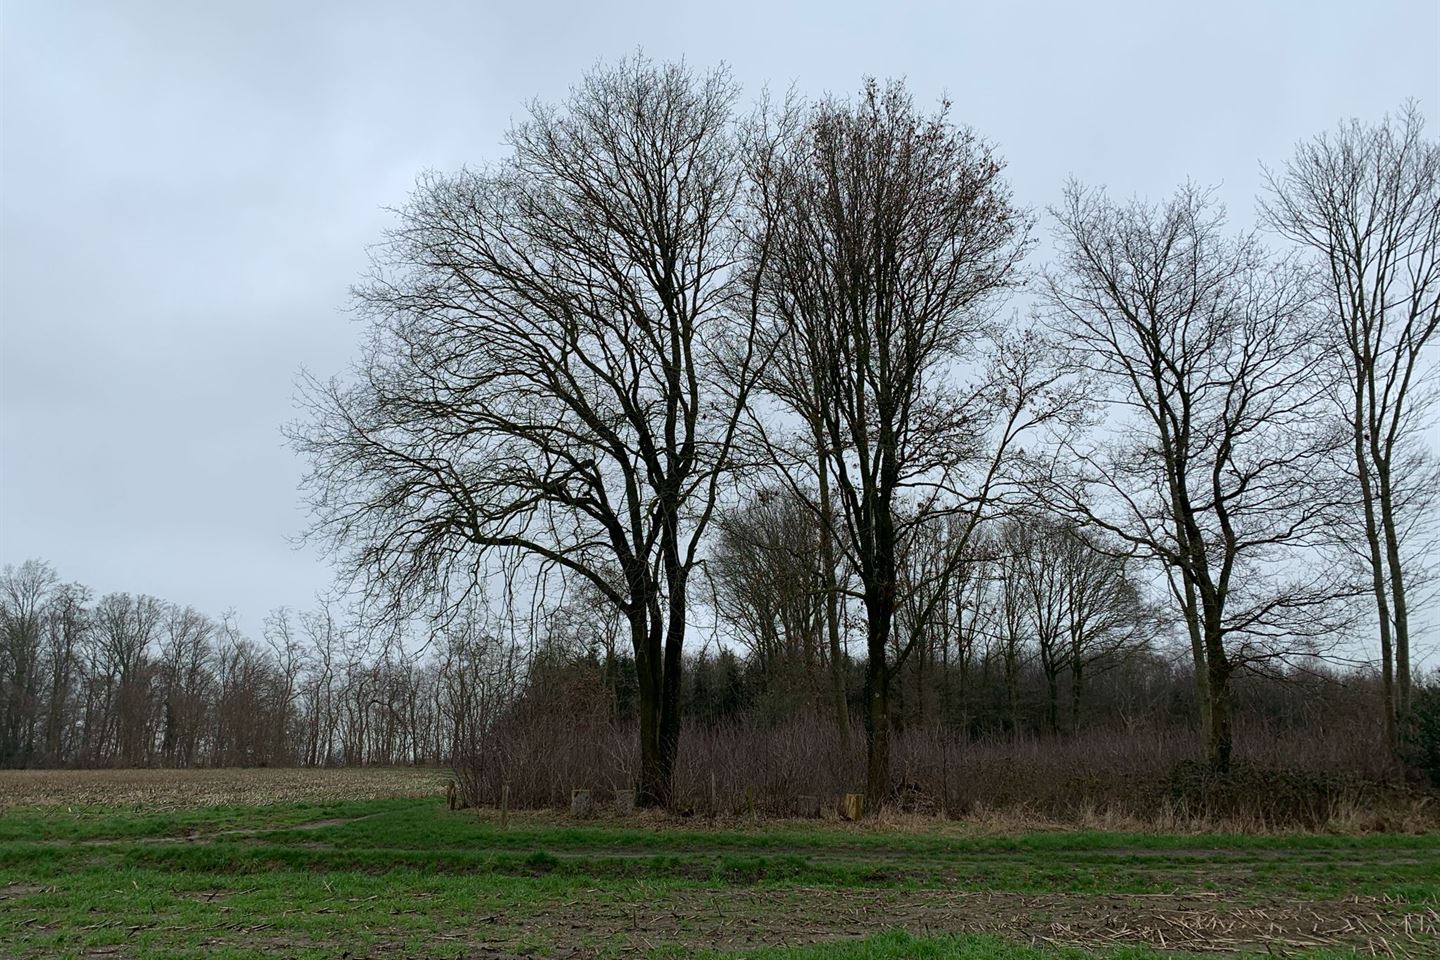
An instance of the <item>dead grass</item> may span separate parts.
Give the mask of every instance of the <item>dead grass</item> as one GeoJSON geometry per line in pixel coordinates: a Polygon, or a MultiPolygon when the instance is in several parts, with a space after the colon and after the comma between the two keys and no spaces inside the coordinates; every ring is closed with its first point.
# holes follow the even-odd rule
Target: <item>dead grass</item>
{"type": "Polygon", "coordinates": [[[1353,950],[1376,956],[1406,958],[1432,956],[1440,930],[1440,915],[1433,909],[1368,896],[1329,901],[1270,898],[1242,905],[1229,902],[1224,894],[1204,892],[1173,894],[1097,894],[985,892],[876,889],[843,891],[801,887],[782,891],[749,889],[678,891],[657,901],[563,904],[533,921],[551,930],[582,926],[638,949],[657,942],[731,949],[812,943],[902,929],[919,936],[938,932],[994,934],[1016,942],[1097,949],[1145,946],[1201,954],[1232,954],[1255,951],[1284,955],[1293,950],[1353,950]]]}
{"type": "Polygon", "coordinates": [[[225,768],[221,769],[0,770],[0,810],[17,806],[103,806],[157,810],[222,806],[406,798],[438,795],[449,772],[428,768],[361,767],[332,769],[225,768]]]}
{"type": "MultiPolygon", "coordinates": [[[[153,810],[401,798],[441,797],[451,772],[433,768],[389,767],[328,768],[276,768],[57,770],[0,770],[0,811],[15,806],[101,806],[153,810]]],[[[1323,827],[1282,827],[1252,818],[1193,816],[1162,802],[1145,816],[1101,803],[1082,803],[1071,816],[1061,817],[1018,803],[995,807],[979,801],[953,820],[936,811],[914,812],[890,808],[857,824],[840,821],[833,801],[823,804],[821,822],[736,814],[680,816],[644,810],[622,820],[601,811],[596,820],[649,830],[764,829],[787,823],[800,827],[817,826],[856,832],[986,835],[1010,835],[1033,832],[1089,830],[1117,833],[1215,834],[1303,834],[1319,832],[1352,835],[1375,833],[1423,834],[1435,830],[1440,810],[1430,797],[1418,797],[1403,808],[1375,811],[1358,804],[1341,806],[1323,827]]],[[[512,812],[514,820],[538,826],[577,824],[564,810],[542,809],[512,812]]],[[[482,819],[498,818],[498,811],[482,807],[472,813],[482,819]]]]}
{"type": "MultiPolygon", "coordinates": [[[[819,819],[724,813],[718,816],[694,815],[682,816],[663,811],[642,809],[621,817],[602,806],[590,817],[578,820],[563,809],[545,808],[510,812],[509,821],[518,826],[537,828],[585,825],[620,827],[659,832],[760,832],[791,828],[860,834],[981,837],[1005,837],[1036,833],[1071,833],[1082,831],[1123,834],[1158,834],[1206,837],[1218,834],[1257,836],[1363,836],[1375,834],[1426,835],[1437,831],[1437,805],[1428,796],[1412,800],[1405,808],[1376,811],[1346,807],[1321,826],[1277,825],[1252,817],[1189,816],[1164,803],[1148,816],[1097,805],[1084,806],[1072,817],[1060,818],[1019,805],[995,807],[977,803],[962,815],[947,817],[937,812],[915,812],[889,808],[855,823],[841,818],[834,802],[823,804],[819,819]]],[[[491,806],[466,810],[467,816],[498,825],[501,813],[491,806]]]]}

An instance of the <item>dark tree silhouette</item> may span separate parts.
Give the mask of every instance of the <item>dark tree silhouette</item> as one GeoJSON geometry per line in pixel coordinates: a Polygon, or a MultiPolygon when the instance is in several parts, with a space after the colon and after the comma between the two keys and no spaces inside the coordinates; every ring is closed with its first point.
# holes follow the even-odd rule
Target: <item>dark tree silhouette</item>
{"type": "MultiPolygon", "coordinates": [[[[773,155],[766,170],[771,230],[766,235],[769,268],[761,274],[764,305],[783,335],[779,353],[802,352],[794,394],[809,393],[807,416],[819,415],[822,429],[814,439],[844,522],[846,546],[857,577],[866,620],[867,803],[873,811],[890,797],[890,679],[914,645],[890,654],[900,560],[909,537],[940,514],[959,513],[978,523],[1017,436],[1056,412],[1047,389],[1056,378],[1031,341],[1017,339],[996,350],[980,383],[962,386],[957,365],[984,363],[995,342],[991,314],[997,294],[1017,284],[1030,221],[1013,203],[990,146],[948,120],[948,104],[931,117],[922,115],[899,83],[883,88],[871,80],[854,103],[827,101],[813,108],[802,128],[773,155]]],[[[954,540],[951,565],[964,554],[964,534],[954,540]]]]}
{"type": "Polygon", "coordinates": [[[294,430],[295,442],[313,463],[308,483],[318,522],[314,531],[345,556],[349,573],[398,612],[436,594],[464,595],[500,564],[534,562],[541,573],[583,578],[626,616],[639,677],[642,801],[668,803],[680,728],[679,697],[689,577],[726,468],[737,422],[754,376],[753,299],[737,288],[745,165],[732,107],[736,90],[723,70],[699,78],[680,65],[657,66],[639,57],[591,72],[559,109],[536,105],[510,136],[511,157],[493,170],[426,176],[378,255],[377,275],[356,294],[373,332],[354,382],[310,383],[311,420],[294,430]]]}
{"type": "Polygon", "coordinates": [[[1334,397],[1347,423],[1361,526],[1357,539],[1368,564],[1380,645],[1387,739],[1394,745],[1410,703],[1410,613],[1415,591],[1429,571],[1407,549],[1420,543],[1440,488],[1440,471],[1420,434],[1436,408],[1436,366],[1426,357],[1440,329],[1440,143],[1423,137],[1423,119],[1412,103],[1399,116],[1368,127],[1354,120],[1300,145],[1282,171],[1267,175],[1271,194],[1264,208],[1272,225],[1318,259],[1327,322],[1323,334],[1332,361],[1326,373],[1336,386],[1334,397]]]}
{"type": "Polygon", "coordinates": [[[1253,237],[1227,238],[1221,231],[1223,217],[1205,192],[1187,187],[1162,206],[1114,203],[1101,192],[1071,184],[1056,217],[1060,259],[1046,286],[1054,326],[1067,334],[1076,363],[1109,403],[1105,428],[1092,443],[1071,445],[1045,493],[1055,506],[1126,541],[1172,570],[1191,639],[1202,697],[1208,760],[1216,771],[1228,770],[1232,747],[1230,681],[1239,664],[1291,653],[1295,641],[1331,634],[1330,603],[1342,591],[1320,567],[1294,563],[1300,549],[1324,543],[1337,480],[1333,466],[1339,438],[1321,411],[1321,362],[1306,276],[1296,263],[1269,258],[1253,237]]]}

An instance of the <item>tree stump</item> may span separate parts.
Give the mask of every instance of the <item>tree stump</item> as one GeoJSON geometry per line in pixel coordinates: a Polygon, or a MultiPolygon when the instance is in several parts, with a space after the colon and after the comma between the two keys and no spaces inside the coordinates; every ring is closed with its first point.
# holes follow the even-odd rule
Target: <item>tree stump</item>
{"type": "Polygon", "coordinates": [[[796,812],[797,817],[815,819],[821,817],[821,802],[819,796],[801,795],[797,797],[796,812]]]}
{"type": "Polygon", "coordinates": [[[582,818],[589,817],[593,811],[591,793],[590,789],[573,789],[570,812],[572,816],[582,818]]]}
{"type": "Polygon", "coordinates": [[[864,809],[864,794],[848,793],[843,796],[839,806],[839,813],[843,820],[857,821],[861,819],[864,809]]]}
{"type": "Polygon", "coordinates": [[[620,816],[625,817],[633,815],[635,811],[635,791],[631,789],[615,790],[614,804],[616,813],[620,816]]]}

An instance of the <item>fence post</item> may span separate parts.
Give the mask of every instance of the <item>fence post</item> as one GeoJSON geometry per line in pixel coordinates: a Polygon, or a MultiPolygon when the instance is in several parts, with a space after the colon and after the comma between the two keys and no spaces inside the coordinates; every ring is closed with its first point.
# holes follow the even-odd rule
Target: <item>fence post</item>
{"type": "Polygon", "coordinates": [[[507,781],[503,783],[501,791],[500,814],[500,824],[503,829],[508,827],[508,818],[510,791],[510,783],[507,781]]]}

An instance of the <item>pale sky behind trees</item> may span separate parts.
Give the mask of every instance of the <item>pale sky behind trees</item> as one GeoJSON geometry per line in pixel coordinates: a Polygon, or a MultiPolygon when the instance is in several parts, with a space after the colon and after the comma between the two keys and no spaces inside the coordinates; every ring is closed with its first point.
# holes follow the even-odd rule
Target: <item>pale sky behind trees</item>
{"type": "Polygon", "coordinates": [[[949,94],[955,117],[998,145],[1018,201],[1038,212],[1059,199],[1066,176],[1159,200],[1187,178],[1217,187],[1237,228],[1253,224],[1262,163],[1282,165],[1298,141],[1352,116],[1373,122],[1411,97],[1440,135],[1440,6],[1430,0],[1369,2],[849,3],[261,3],[37,2],[0,4],[0,563],[41,557],[95,590],[147,592],[216,614],[233,605],[251,633],[275,605],[308,606],[331,577],[316,553],[289,544],[307,523],[297,487],[303,467],[283,441],[299,367],[336,374],[355,356],[362,329],[346,315],[347,292],[418,173],[500,160],[505,130],[532,97],[555,102],[594,62],[642,51],[656,60],[684,58],[700,70],[728,62],[749,103],[763,91],[851,95],[866,74],[906,80],[922,105],[949,94]]]}

